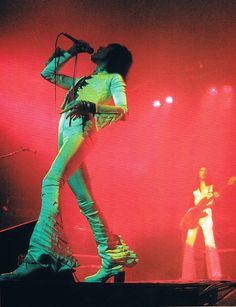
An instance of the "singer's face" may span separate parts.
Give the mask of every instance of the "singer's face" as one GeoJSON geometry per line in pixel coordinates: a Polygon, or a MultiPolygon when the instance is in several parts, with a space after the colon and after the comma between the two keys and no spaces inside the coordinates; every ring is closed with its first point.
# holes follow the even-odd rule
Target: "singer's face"
{"type": "Polygon", "coordinates": [[[98,64],[105,63],[107,59],[107,57],[111,49],[108,45],[108,47],[99,47],[97,51],[96,52],[92,54],[91,59],[94,63],[98,64]]]}

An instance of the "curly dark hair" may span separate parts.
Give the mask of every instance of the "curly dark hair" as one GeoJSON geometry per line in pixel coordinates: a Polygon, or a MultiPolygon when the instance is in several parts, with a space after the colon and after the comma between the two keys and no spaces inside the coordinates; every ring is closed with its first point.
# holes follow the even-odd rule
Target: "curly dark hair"
{"type": "Polygon", "coordinates": [[[110,50],[107,56],[106,61],[106,71],[109,73],[117,73],[121,75],[125,80],[126,78],[129,70],[131,66],[133,61],[131,52],[127,49],[128,48],[117,43],[113,43],[106,46],[110,48],[110,50]]]}

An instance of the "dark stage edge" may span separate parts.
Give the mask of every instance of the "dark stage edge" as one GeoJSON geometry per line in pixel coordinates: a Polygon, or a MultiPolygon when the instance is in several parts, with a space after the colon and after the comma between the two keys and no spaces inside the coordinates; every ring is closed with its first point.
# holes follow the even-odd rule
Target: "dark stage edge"
{"type": "Polygon", "coordinates": [[[59,307],[88,306],[119,307],[145,307],[168,306],[236,306],[236,281],[222,281],[216,282],[206,281],[195,283],[160,282],[110,283],[96,284],[80,282],[81,283],[55,282],[31,280],[33,281],[9,282],[0,284],[1,307],[59,307]]]}

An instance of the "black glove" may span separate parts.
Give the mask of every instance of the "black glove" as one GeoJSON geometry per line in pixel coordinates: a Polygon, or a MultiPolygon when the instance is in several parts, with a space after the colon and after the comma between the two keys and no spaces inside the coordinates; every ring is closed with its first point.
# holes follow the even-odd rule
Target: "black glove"
{"type": "Polygon", "coordinates": [[[78,113],[82,115],[86,115],[90,113],[91,114],[95,115],[96,111],[96,104],[92,102],[88,101],[81,101],[78,105],[78,113]]]}
{"type": "Polygon", "coordinates": [[[91,50],[93,50],[89,44],[90,43],[86,43],[88,42],[82,40],[78,40],[78,43],[74,43],[71,48],[70,48],[66,51],[68,52],[73,56],[77,55],[79,53],[91,53],[91,50]]]}
{"type": "Polygon", "coordinates": [[[76,119],[76,118],[80,117],[82,118],[82,122],[83,132],[87,122],[89,119],[89,115],[91,114],[94,116],[96,112],[96,104],[92,102],[88,101],[80,101],[75,104],[70,105],[66,106],[62,113],[69,111],[71,112],[65,117],[70,119],[69,125],[71,125],[71,121],[76,119]]]}
{"type": "Polygon", "coordinates": [[[81,116],[85,116],[89,114],[95,115],[96,111],[96,104],[92,102],[88,101],[79,101],[70,105],[69,103],[61,113],[65,113],[65,112],[69,111],[71,112],[67,115],[67,119],[69,117],[72,119],[76,119],[76,118],[81,116]]]}
{"type": "Polygon", "coordinates": [[[59,47],[56,47],[55,51],[54,52],[49,58],[46,63],[46,65],[54,59],[54,58],[59,57],[64,55],[65,51],[59,47]]]}

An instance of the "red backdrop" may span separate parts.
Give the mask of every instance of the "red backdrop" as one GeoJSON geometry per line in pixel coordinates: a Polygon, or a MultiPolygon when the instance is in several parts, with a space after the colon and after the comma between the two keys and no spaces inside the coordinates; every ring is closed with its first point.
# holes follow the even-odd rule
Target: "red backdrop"
{"type": "MultiPolygon", "coordinates": [[[[129,280],[179,279],[181,270],[182,237],[177,225],[183,214],[191,205],[191,195],[199,166],[203,163],[208,166],[214,183],[220,188],[230,176],[236,174],[235,148],[236,124],[235,114],[236,104],[234,95],[236,78],[235,71],[236,24],[234,18],[236,3],[229,1],[206,1],[202,4],[197,1],[95,1],[19,1],[1,1],[1,46],[0,50],[1,64],[1,113],[0,156],[22,148],[31,149],[0,159],[1,182],[0,195],[2,205],[7,203],[10,211],[4,217],[13,224],[37,218],[40,208],[40,189],[41,181],[56,154],[57,146],[56,138],[59,107],[65,91],[58,89],[56,104],[54,97],[54,87],[40,77],[40,72],[53,49],[56,36],[61,32],[67,32],[79,39],[88,40],[94,48],[112,42],[128,45],[134,56],[134,64],[128,79],[129,120],[125,122],[118,123],[101,131],[97,146],[87,159],[88,168],[91,176],[94,193],[113,231],[120,233],[139,256],[141,263],[128,274],[129,280]],[[163,103],[160,108],[153,108],[153,101],[157,99],[163,100],[166,95],[174,96],[174,104],[168,105],[163,103]],[[212,86],[218,90],[215,94],[208,91],[212,86]]],[[[235,257],[236,242],[235,211],[235,192],[231,191],[215,209],[215,230],[224,270],[235,278],[236,274],[226,257],[235,257]]],[[[76,253],[96,252],[87,223],[77,210],[77,204],[67,188],[64,194],[63,210],[66,227],[76,253]]],[[[89,74],[94,68],[87,55],[80,55],[77,75],[89,74]]],[[[64,72],[71,75],[73,71],[73,60],[64,68],[64,72]]],[[[60,47],[67,48],[71,43],[64,37],[59,42],[60,47]]]]}

